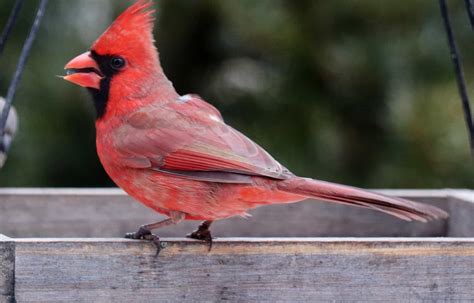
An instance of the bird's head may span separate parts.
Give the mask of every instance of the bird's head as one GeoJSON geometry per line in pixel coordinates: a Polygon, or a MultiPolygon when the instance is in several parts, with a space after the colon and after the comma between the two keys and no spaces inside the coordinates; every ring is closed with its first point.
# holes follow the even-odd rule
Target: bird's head
{"type": "Polygon", "coordinates": [[[157,78],[165,78],[162,72],[157,51],[154,45],[153,33],[154,13],[151,0],[140,0],[124,11],[102,35],[95,41],[90,50],[76,57],[65,65],[66,74],[63,78],[68,81],[89,89],[94,97],[98,118],[102,117],[105,113],[109,99],[132,98],[145,94],[149,91],[151,86],[156,85],[157,78]]]}

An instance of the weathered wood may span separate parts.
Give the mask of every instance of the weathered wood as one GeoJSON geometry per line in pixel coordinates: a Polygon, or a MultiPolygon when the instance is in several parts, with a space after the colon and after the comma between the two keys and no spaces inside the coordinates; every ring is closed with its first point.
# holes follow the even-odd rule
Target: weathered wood
{"type": "Polygon", "coordinates": [[[12,239],[0,234],[0,302],[14,302],[14,280],[15,258],[15,244],[12,239]]]}
{"type": "MultiPolygon", "coordinates": [[[[221,301],[372,301],[460,301],[474,299],[474,238],[309,238],[217,239],[211,252],[202,243],[180,239],[167,239],[168,247],[155,259],[155,246],[145,242],[114,239],[18,239],[0,238],[0,302],[52,302],[73,301],[90,302],[221,301]]],[[[311,201],[295,204],[265,207],[252,211],[253,218],[246,220],[237,218],[218,222],[213,227],[214,236],[433,236],[468,237],[474,235],[474,195],[472,191],[447,190],[423,191],[390,190],[382,192],[440,206],[452,214],[448,220],[425,224],[404,222],[380,213],[349,207],[311,201]]],[[[32,236],[36,237],[119,236],[145,222],[160,220],[160,216],[134,201],[118,189],[0,189],[0,232],[17,237],[32,236]]],[[[190,222],[159,231],[160,236],[183,235],[195,228],[196,222],[190,222]]]]}
{"type": "Polygon", "coordinates": [[[474,237],[474,191],[458,191],[460,190],[452,192],[449,196],[449,208],[448,210],[450,214],[449,223],[448,221],[449,226],[447,236],[450,237],[474,237]]]}
{"type": "Polygon", "coordinates": [[[168,247],[164,249],[158,258],[154,257],[154,248],[150,243],[110,239],[77,239],[71,240],[49,239],[21,239],[16,242],[16,299],[20,302],[161,302],[226,301],[251,302],[264,301],[287,302],[356,301],[401,302],[455,302],[468,301],[474,299],[474,239],[390,239],[372,238],[350,239],[320,238],[292,238],[288,239],[225,239],[216,241],[212,251],[208,252],[205,244],[179,239],[167,239],[168,247]]]}
{"type": "MultiPolygon", "coordinates": [[[[0,232],[12,237],[120,237],[126,232],[135,231],[140,224],[161,220],[163,217],[131,199],[118,189],[0,189],[0,232]]],[[[258,237],[285,236],[410,236],[414,237],[445,236],[448,232],[448,227],[453,227],[459,222],[453,221],[438,221],[427,224],[419,223],[408,223],[378,212],[346,206],[310,201],[293,204],[267,206],[251,211],[253,217],[249,219],[234,218],[217,222],[213,227],[213,234],[218,237],[233,236],[251,236],[258,237]]],[[[382,192],[436,205],[446,209],[450,208],[451,200],[447,197],[452,191],[440,190],[392,190],[382,192]]],[[[193,221],[160,230],[160,236],[182,236],[195,229],[197,223],[193,221]]],[[[473,228],[470,235],[474,235],[473,228]]]]}

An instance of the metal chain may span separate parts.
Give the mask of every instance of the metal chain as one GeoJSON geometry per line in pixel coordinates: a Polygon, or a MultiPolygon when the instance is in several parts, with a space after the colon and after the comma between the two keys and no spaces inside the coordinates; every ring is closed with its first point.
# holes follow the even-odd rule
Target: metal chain
{"type": "Polygon", "coordinates": [[[23,72],[25,67],[26,61],[28,57],[33,43],[35,39],[40,26],[41,21],[45,11],[48,1],[49,0],[40,0],[40,2],[36,15],[35,19],[24,45],[19,59],[15,73],[11,82],[7,93],[5,105],[0,117],[0,139],[5,135],[5,131],[6,123],[11,106],[19,83],[23,72]]]}
{"type": "Polygon", "coordinates": [[[2,54],[6,43],[9,37],[21,9],[23,2],[23,0],[16,0],[9,17],[2,33],[0,37],[0,54],[2,54]]]}
{"type": "MultiPolygon", "coordinates": [[[[448,9],[445,0],[439,0],[439,5],[447,34],[448,42],[450,49],[451,57],[454,67],[459,91],[464,112],[465,121],[468,131],[471,152],[474,156],[474,127],[470,105],[469,97],[467,91],[466,84],[460,58],[459,51],[452,28],[448,9]]],[[[465,0],[470,21],[472,26],[474,26],[474,13],[472,0],[465,0]]]]}

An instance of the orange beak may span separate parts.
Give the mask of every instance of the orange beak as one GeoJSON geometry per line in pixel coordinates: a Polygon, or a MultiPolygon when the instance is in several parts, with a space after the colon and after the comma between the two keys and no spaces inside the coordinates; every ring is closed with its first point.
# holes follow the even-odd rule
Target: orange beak
{"type": "Polygon", "coordinates": [[[80,86],[88,88],[100,89],[100,81],[104,78],[97,63],[91,56],[90,52],[86,52],[76,57],[67,63],[65,67],[66,73],[67,75],[62,78],[80,86]]]}

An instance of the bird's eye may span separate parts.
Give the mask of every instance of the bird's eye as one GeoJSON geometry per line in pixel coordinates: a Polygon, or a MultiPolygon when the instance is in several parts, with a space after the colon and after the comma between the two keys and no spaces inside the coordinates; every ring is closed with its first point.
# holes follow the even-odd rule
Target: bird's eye
{"type": "Polygon", "coordinates": [[[111,67],[116,70],[119,70],[123,68],[126,64],[125,60],[121,57],[113,57],[110,62],[111,67]]]}

